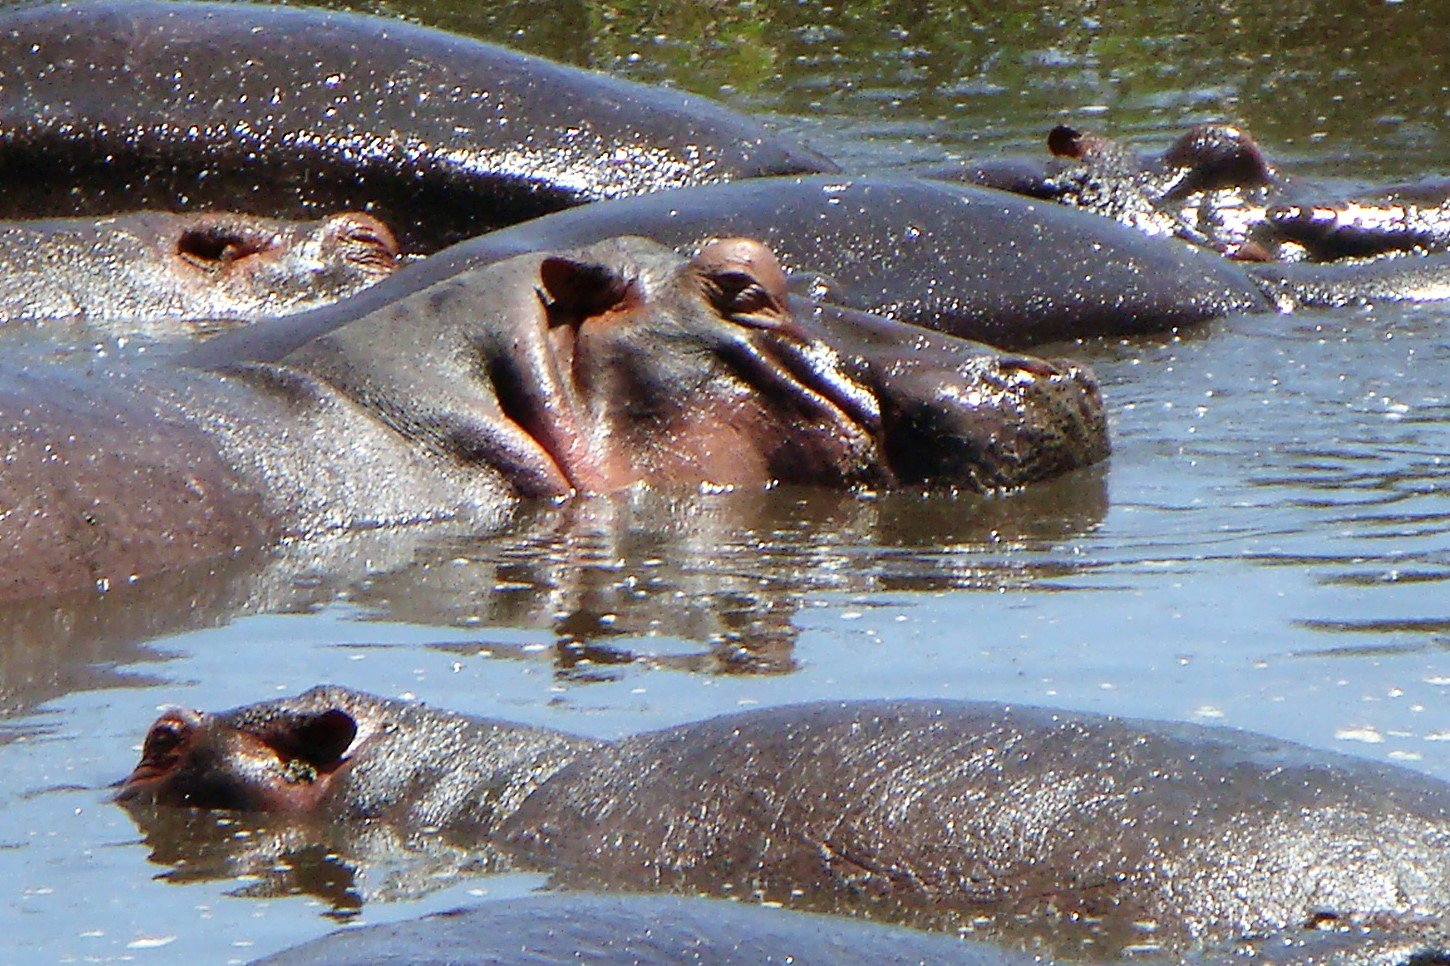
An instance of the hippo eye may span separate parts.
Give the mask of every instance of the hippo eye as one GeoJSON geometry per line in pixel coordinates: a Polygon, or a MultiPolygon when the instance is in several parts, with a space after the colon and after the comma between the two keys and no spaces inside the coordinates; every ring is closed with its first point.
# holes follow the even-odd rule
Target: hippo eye
{"type": "Polygon", "coordinates": [[[183,728],[178,723],[170,721],[164,721],[156,723],[150,730],[144,743],[143,756],[149,759],[167,755],[181,745],[184,739],[183,728]]]}
{"type": "Polygon", "coordinates": [[[395,266],[399,253],[398,243],[388,227],[371,216],[360,213],[345,213],[331,218],[327,224],[328,231],[333,232],[336,242],[343,250],[345,259],[356,264],[390,270],[395,266]]]}
{"type": "Polygon", "coordinates": [[[241,259],[266,251],[270,246],[270,239],[234,230],[225,226],[215,225],[191,229],[182,233],[177,243],[177,251],[180,256],[198,267],[211,269],[225,267],[241,259]]]}
{"type": "Polygon", "coordinates": [[[706,288],[710,301],[721,313],[746,323],[766,326],[764,317],[778,317],[781,313],[781,307],[775,295],[755,275],[742,271],[721,271],[708,276],[706,288]]]}

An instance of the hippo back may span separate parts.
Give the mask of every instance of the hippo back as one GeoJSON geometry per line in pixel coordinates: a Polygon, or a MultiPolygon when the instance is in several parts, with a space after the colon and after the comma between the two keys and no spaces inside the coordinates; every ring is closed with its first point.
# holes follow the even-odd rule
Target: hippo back
{"type": "Polygon", "coordinates": [[[570,205],[651,190],[762,175],[836,170],[829,161],[706,99],[611,78],[406,22],[334,12],[256,5],[98,1],[29,7],[0,16],[0,181],[8,187],[0,217],[106,213],[143,207],[182,210],[215,207],[293,218],[363,208],[398,226],[405,248],[429,248],[570,205]]]}
{"type": "Polygon", "coordinates": [[[1068,950],[1089,939],[1102,951],[1142,945],[1181,950],[1254,932],[1291,930],[1324,922],[1392,923],[1414,931],[1450,912],[1450,788],[1412,773],[1233,732],[974,703],[898,702],[802,705],[727,717],[640,736],[575,763],[544,786],[504,828],[514,847],[560,873],[561,880],[760,897],[824,911],[871,906],[873,914],[936,927],[989,921],[991,930],[1068,950]]]}

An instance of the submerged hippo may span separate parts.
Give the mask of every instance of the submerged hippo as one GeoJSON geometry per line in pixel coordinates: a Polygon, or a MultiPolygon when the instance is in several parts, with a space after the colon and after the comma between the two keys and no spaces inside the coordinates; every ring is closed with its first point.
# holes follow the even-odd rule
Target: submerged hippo
{"type": "Polygon", "coordinates": [[[263,316],[282,316],[333,302],[391,274],[399,264],[399,249],[390,230],[375,217],[360,213],[342,213],[317,222],[291,222],[230,213],[181,214],[142,212],[102,218],[0,223],[0,323],[80,320],[112,330],[160,333],[263,316]]]}
{"type": "Polygon", "coordinates": [[[1411,772],[1221,729],[1130,721],[1078,713],[955,701],[827,702],[735,714],[606,743],[539,728],[455,715],[336,687],[319,687],[300,695],[213,714],[173,709],[151,726],[139,764],[118,793],[123,803],[271,811],[307,821],[388,823],[433,829],[488,854],[498,867],[552,872],[556,885],[673,891],[756,898],[809,909],[855,912],[943,929],[972,923],[982,933],[1062,954],[1088,940],[1107,957],[1129,945],[1172,954],[1226,947],[1241,938],[1273,933],[1287,940],[1319,927],[1369,928],[1427,946],[1445,942],[1450,905],[1450,786],[1411,772]]]}
{"type": "Polygon", "coordinates": [[[618,239],[571,253],[535,253],[463,273],[370,311],[268,362],[239,362],[216,370],[112,361],[104,371],[56,364],[23,366],[0,380],[0,410],[10,447],[0,481],[0,597],[30,596],[138,577],[285,537],[451,518],[493,523],[519,498],[608,491],[643,483],[666,485],[799,483],[836,487],[946,486],[985,490],[1012,488],[1097,461],[1107,455],[1106,423],[1096,382],[1079,366],[1012,354],[858,314],[789,304],[780,264],[761,243],[742,239],[715,242],[689,262],[647,240],[618,239]]]}
{"type": "Polygon", "coordinates": [[[568,893],[492,902],[403,922],[345,929],[256,962],[270,966],[372,966],[377,963],[404,962],[418,966],[453,964],[546,964],[586,962],[600,966],[671,966],[684,962],[778,964],[880,963],[898,966],[949,963],[965,966],[1033,966],[1037,959],[968,940],[841,918],[775,910],[740,902],[648,895],[616,896],[568,893]]]}
{"type": "Polygon", "coordinates": [[[394,226],[407,249],[425,251],[489,229],[592,200],[752,176],[836,170],[829,161],[704,98],[622,81],[402,21],[318,10],[239,4],[98,0],[27,7],[0,14],[0,180],[6,187],[0,218],[101,214],[145,208],[191,210],[210,207],[298,219],[345,209],[367,209],[394,226]]]}

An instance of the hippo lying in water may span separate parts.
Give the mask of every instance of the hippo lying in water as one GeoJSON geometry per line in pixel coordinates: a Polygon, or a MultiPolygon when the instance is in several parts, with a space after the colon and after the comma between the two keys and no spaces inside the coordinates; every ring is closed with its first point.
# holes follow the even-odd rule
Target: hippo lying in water
{"type": "Polygon", "coordinates": [[[391,274],[399,264],[399,250],[390,230],[373,216],[347,212],[316,222],[295,222],[226,213],[181,214],[142,212],[95,219],[80,218],[0,223],[0,323],[81,320],[110,331],[142,331],[153,334],[184,331],[193,326],[291,314],[341,299],[391,274]]]}
{"type": "MultiPolygon", "coordinates": [[[[415,966],[455,964],[558,964],[579,962],[625,966],[672,966],[681,962],[801,964],[819,966],[846,962],[919,966],[950,963],[956,966],[1031,966],[1043,958],[958,936],[936,934],[841,917],[786,911],[735,901],[641,894],[621,895],[563,892],[490,902],[400,922],[347,928],[257,961],[258,966],[364,966],[382,962],[405,962],[415,966]]],[[[1287,941],[1281,936],[1261,937],[1185,960],[1203,966],[1245,961],[1276,966],[1450,966],[1450,951],[1440,952],[1411,941],[1370,931],[1305,933],[1287,941]]]]}
{"type": "Polygon", "coordinates": [[[769,249],[747,239],[716,242],[688,262],[650,241],[621,238],[573,253],[535,253],[464,273],[368,312],[270,361],[242,361],[211,371],[178,366],[23,366],[0,383],[0,411],[11,447],[0,476],[0,555],[0,597],[32,596],[142,576],[285,537],[451,518],[493,523],[519,498],[608,491],[642,483],[665,485],[801,483],[836,487],[944,486],[986,490],[1012,488],[1103,459],[1108,448],[1101,398],[1090,375],[1076,366],[1016,355],[828,307],[790,306],[781,269],[769,249]]]}
{"type": "Polygon", "coordinates": [[[279,217],[310,218],[345,209],[368,209],[393,226],[407,249],[424,251],[502,225],[601,198],[755,176],[836,170],[829,161],[704,98],[622,81],[402,21],[326,11],[256,5],[98,1],[28,7],[0,14],[0,182],[7,186],[0,218],[29,218],[148,209],[197,210],[210,207],[279,217]]]}
{"type": "Polygon", "coordinates": [[[808,909],[858,912],[941,929],[971,923],[1001,939],[1063,954],[1089,938],[1105,956],[1132,944],[1176,955],[1269,933],[1292,939],[1301,929],[1366,927],[1426,944],[1444,943],[1450,906],[1450,787],[1415,773],[1225,730],[968,702],[914,701],[808,704],[733,715],[604,743],[539,728],[456,715],[334,687],[217,714],[170,710],[151,727],[139,764],[118,793],[124,803],[273,811],[301,819],[429,827],[491,855],[499,867],[549,871],[558,885],[694,892],[764,899],[808,909]]]}

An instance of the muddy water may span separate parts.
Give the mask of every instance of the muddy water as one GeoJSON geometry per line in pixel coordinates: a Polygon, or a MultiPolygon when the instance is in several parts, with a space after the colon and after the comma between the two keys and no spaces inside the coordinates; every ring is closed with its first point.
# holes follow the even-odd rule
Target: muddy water
{"type": "MultiPolygon", "coordinates": [[[[203,822],[141,830],[106,800],[105,785],[124,774],[158,705],[229,706],[327,681],[608,737],[745,707],[823,697],[940,696],[1023,702],[1243,728],[1450,777],[1450,308],[1383,308],[1230,319],[1170,338],[1064,347],[1092,363],[1107,387],[1116,450],[1108,465],[1012,497],[831,495],[816,492],[636,493],[522,510],[500,534],[408,530],[292,548],[142,585],[0,613],[0,771],[0,919],[11,960],[242,961],[353,921],[378,921],[536,889],[538,877],[466,875],[404,855],[362,870],[322,848],[291,848],[268,826],[203,822]]],[[[772,116],[855,165],[897,163],[993,150],[1035,151],[1042,131],[1062,120],[1154,144],[1196,120],[1227,117],[1257,130],[1270,153],[1299,170],[1373,180],[1450,171],[1444,31],[1436,4],[1227,4],[1212,16],[1164,13],[1167,5],[997,4],[974,20],[971,5],[790,3],[692,4],[416,5],[414,15],[571,60],[704,91],[772,116]]]]}

